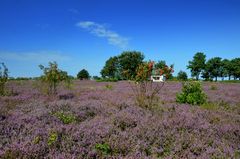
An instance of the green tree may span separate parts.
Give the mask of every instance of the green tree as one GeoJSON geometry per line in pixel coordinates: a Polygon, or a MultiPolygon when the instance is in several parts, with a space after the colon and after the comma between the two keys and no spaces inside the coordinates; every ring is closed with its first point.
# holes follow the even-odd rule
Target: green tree
{"type": "Polygon", "coordinates": [[[183,71],[179,71],[178,75],[177,76],[178,81],[179,80],[186,81],[188,79],[187,74],[187,73],[183,71]]]}
{"type": "Polygon", "coordinates": [[[202,76],[200,77],[204,78],[205,81],[211,81],[212,79],[210,76],[210,75],[206,67],[205,68],[202,72],[202,76]]]}
{"type": "Polygon", "coordinates": [[[69,82],[69,78],[67,74],[68,73],[59,69],[57,63],[55,62],[49,62],[49,67],[44,67],[43,65],[39,65],[40,69],[43,70],[44,75],[41,76],[41,78],[42,82],[46,83],[48,88],[48,94],[56,94],[57,92],[57,88],[58,84],[62,81],[69,82]]]}
{"type": "Polygon", "coordinates": [[[196,77],[196,80],[198,80],[201,73],[204,69],[205,67],[206,55],[204,53],[198,52],[194,55],[194,56],[192,61],[189,61],[189,65],[186,67],[191,70],[191,73],[192,77],[196,77]]]}
{"type": "Polygon", "coordinates": [[[0,95],[5,95],[5,85],[8,80],[8,69],[4,63],[1,63],[2,67],[0,65],[0,95]]]}
{"type": "Polygon", "coordinates": [[[233,76],[234,72],[234,66],[232,61],[227,59],[224,59],[223,62],[223,67],[225,68],[228,78],[228,80],[231,80],[231,76],[233,76]]]}
{"type": "Polygon", "coordinates": [[[211,78],[215,78],[215,81],[217,81],[217,77],[220,77],[221,76],[222,62],[220,57],[215,57],[213,58],[212,58],[207,61],[205,70],[209,73],[210,77],[211,78]]]}
{"type": "Polygon", "coordinates": [[[160,69],[164,71],[166,79],[172,79],[173,77],[172,73],[174,72],[173,67],[174,69],[174,65],[172,63],[169,68],[168,66],[164,60],[160,60],[162,61],[159,61],[154,65],[155,69],[160,69]]]}
{"type": "Polygon", "coordinates": [[[133,51],[127,51],[125,52],[124,52],[118,56],[119,64],[119,70],[123,79],[131,79],[135,77],[136,75],[136,71],[139,65],[143,63],[144,56],[141,52],[133,51]]]}
{"type": "Polygon", "coordinates": [[[234,79],[235,81],[238,77],[240,80],[240,58],[233,58],[235,59],[231,60],[231,62],[233,66],[233,73],[234,79]]]}
{"type": "Polygon", "coordinates": [[[221,65],[219,69],[219,77],[221,77],[222,79],[222,81],[225,79],[223,78],[229,76],[228,75],[227,64],[228,66],[228,60],[224,59],[225,60],[221,60],[221,65]]]}
{"type": "Polygon", "coordinates": [[[77,77],[77,78],[81,80],[85,79],[89,79],[90,77],[90,76],[87,70],[86,69],[82,69],[82,70],[78,72],[77,77]]]}
{"type": "Polygon", "coordinates": [[[118,74],[119,70],[119,66],[118,57],[116,56],[112,57],[110,57],[106,62],[104,67],[103,68],[100,73],[101,73],[102,77],[104,78],[108,77],[109,78],[116,78],[114,77],[118,76],[119,72],[118,74]]]}

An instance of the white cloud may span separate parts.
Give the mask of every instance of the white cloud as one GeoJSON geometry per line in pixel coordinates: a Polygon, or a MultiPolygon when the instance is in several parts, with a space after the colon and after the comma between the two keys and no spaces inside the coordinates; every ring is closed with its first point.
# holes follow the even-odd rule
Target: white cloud
{"type": "Polygon", "coordinates": [[[98,37],[102,37],[107,39],[109,44],[122,48],[126,48],[128,44],[128,38],[126,38],[121,36],[117,33],[108,29],[106,26],[90,21],[83,21],[76,24],[77,26],[82,28],[88,31],[92,34],[98,37]]]}
{"type": "Polygon", "coordinates": [[[59,52],[50,51],[46,51],[28,52],[8,52],[0,51],[0,60],[10,60],[17,61],[30,62],[34,62],[43,63],[51,61],[63,62],[71,60],[71,58],[65,55],[60,54],[59,52]]]}

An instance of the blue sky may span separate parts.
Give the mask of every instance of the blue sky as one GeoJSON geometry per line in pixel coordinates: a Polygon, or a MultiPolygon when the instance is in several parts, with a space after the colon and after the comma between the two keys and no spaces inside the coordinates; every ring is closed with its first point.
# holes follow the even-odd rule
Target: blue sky
{"type": "Polygon", "coordinates": [[[68,71],[69,74],[76,76],[77,72],[84,68],[88,70],[91,75],[98,75],[106,60],[111,56],[115,56],[126,50],[135,50],[143,52],[146,60],[164,60],[169,64],[175,64],[175,74],[180,70],[188,71],[186,66],[196,52],[203,52],[207,55],[207,59],[217,56],[224,58],[232,58],[239,57],[240,53],[240,1],[236,0],[0,0],[0,61],[5,63],[8,67],[10,71],[10,76],[18,77],[40,76],[41,72],[38,66],[40,64],[47,65],[48,61],[57,61],[61,69],[68,71]]]}

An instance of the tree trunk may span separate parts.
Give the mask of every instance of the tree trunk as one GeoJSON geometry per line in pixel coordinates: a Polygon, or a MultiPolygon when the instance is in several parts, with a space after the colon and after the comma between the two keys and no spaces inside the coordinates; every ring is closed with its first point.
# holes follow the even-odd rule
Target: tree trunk
{"type": "Polygon", "coordinates": [[[197,75],[196,78],[197,82],[199,78],[199,75],[197,75]]]}
{"type": "Polygon", "coordinates": [[[215,77],[215,81],[217,81],[217,77],[215,77]]]}
{"type": "Polygon", "coordinates": [[[231,76],[230,74],[228,80],[231,80],[231,76]]]}

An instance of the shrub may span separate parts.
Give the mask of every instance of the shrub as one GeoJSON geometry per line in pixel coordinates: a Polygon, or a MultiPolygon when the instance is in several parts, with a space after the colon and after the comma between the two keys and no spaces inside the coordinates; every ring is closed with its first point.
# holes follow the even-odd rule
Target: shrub
{"type": "Polygon", "coordinates": [[[217,90],[219,88],[214,84],[213,83],[210,87],[210,90],[217,90]]]}
{"type": "Polygon", "coordinates": [[[5,85],[8,79],[8,70],[4,63],[1,63],[2,67],[0,65],[0,95],[5,95],[5,85]]]}
{"type": "Polygon", "coordinates": [[[186,72],[182,71],[180,71],[177,76],[178,81],[179,80],[186,81],[188,79],[187,74],[186,72]]]}
{"type": "Polygon", "coordinates": [[[96,82],[117,82],[119,80],[115,78],[104,78],[96,80],[96,82]]]}
{"type": "Polygon", "coordinates": [[[57,141],[58,135],[56,132],[51,132],[49,135],[48,140],[47,144],[48,142],[48,146],[51,146],[52,145],[57,141]]]}
{"type": "Polygon", "coordinates": [[[194,105],[197,105],[205,103],[206,101],[207,96],[206,95],[203,91],[201,87],[201,83],[199,82],[185,82],[184,84],[183,82],[182,92],[177,94],[176,99],[177,102],[180,103],[186,103],[194,105]]]}
{"type": "Polygon", "coordinates": [[[106,84],[105,87],[106,89],[111,90],[113,89],[113,86],[109,84],[106,84]]]}
{"type": "Polygon", "coordinates": [[[95,145],[96,150],[97,150],[104,155],[106,155],[110,154],[112,150],[111,149],[109,145],[105,143],[101,144],[99,144],[99,143],[95,145]]]}
{"type": "Polygon", "coordinates": [[[69,124],[75,121],[76,121],[76,119],[74,115],[73,114],[69,114],[62,112],[57,112],[53,114],[55,116],[65,124],[69,124]]]}
{"type": "Polygon", "coordinates": [[[55,62],[49,62],[49,67],[44,67],[43,65],[39,65],[40,69],[43,70],[44,75],[41,77],[42,83],[43,81],[46,85],[47,83],[47,93],[50,94],[56,94],[57,92],[57,88],[58,84],[62,81],[69,82],[70,80],[70,79],[67,74],[68,73],[59,69],[57,63],[55,62]]]}

